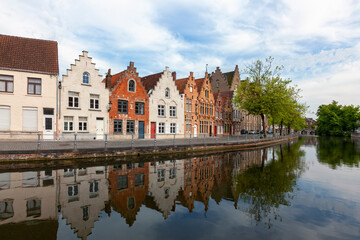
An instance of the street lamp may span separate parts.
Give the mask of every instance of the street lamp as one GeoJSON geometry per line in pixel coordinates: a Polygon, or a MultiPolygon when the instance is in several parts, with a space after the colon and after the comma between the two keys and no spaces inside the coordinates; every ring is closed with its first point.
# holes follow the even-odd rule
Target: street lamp
{"type": "Polygon", "coordinates": [[[109,100],[108,107],[108,112],[110,112],[112,106],[112,102],[110,101],[109,100]]]}

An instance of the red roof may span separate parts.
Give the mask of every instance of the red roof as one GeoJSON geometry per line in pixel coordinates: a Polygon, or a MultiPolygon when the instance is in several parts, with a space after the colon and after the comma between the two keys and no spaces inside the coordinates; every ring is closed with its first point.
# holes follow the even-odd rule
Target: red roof
{"type": "MultiPolygon", "coordinates": [[[[116,85],[118,81],[121,77],[122,75],[125,71],[121,71],[123,72],[120,72],[111,76],[111,79],[110,88],[112,88],[116,85]]],[[[106,80],[106,79],[107,78],[103,79],[106,80]]]]}
{"type": "Polygon", "coordinates": [[[188,80],[188,78],[185,78],[181,79],[177,79],[175,82],[175,83],[180,94],[183,94],[188,80]]]}
{"type": "Polygon", "coordinates": [[[200,78],[202,79],[197,79],[195,80],[198,92],[199,92],[200,94],[201,90],[204,80],[204,78],[200,78]]]}
{"type": "Polygon", "coordinates": [[[159,72],[161,73],[158,73],[143,77],[142,79],[141,77],[141,82],[142,82],[147,92],[151,89],[153,89],[156,84],[160,78],[163,73],[164,72],[159,72]]]}
{"type": "Polygon", "coordinates": [[[0,69],[11,69],[22,70],[46,73],[51,74],[59,74],[58,55],[58,43],[55,41],[44,40],[3,35],[0,34],[0,69]]]}

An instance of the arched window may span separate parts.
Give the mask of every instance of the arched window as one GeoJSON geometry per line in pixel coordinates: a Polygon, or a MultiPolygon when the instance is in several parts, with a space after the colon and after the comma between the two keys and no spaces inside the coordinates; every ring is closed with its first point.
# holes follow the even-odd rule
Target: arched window
{"type": "Polygon", "coordinates": [[[219,81],[216,82],[216,87],[219,88],[219,81]]]}
{"type": "Polygon", "coordinates": [[[128,85],[128,91],[131,92],[135,92],[136,85],[134,80],[129,80],[128,85]]]}
{"type": "Polygon", "coordinates": [[[89,84],[89,73],[85,72],[83,74],[83,84],[89,84]]]}
{"type": "Polygon", "coordinates": [[[166,88],[165,91],[165,97],[169,98],[170,96],[170,92],[169,88],[166,88]]]}

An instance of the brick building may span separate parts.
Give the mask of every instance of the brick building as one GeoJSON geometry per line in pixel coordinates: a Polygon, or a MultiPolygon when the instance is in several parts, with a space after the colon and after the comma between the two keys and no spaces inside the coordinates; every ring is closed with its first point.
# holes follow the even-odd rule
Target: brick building
{"type": "Polygon", "coordinates": [[[193,77],[193,72],[190,72],[190,73],[189,77],[181,79],[177,79],[175,82],[180,94],[182,94],[184,99],[184,120],[185,118],[184,129],[185,135],[188,136],[191,134],[193,136],[197,135],[198,123],[197,109],[198,101],[198,94],[197,87],[194,76],[193,77]]]}
{"type": "Polygon", "coordinates": [[[215,116],[214,105],[215,102],[212,89],[209,78],[208,73],[205,73],[205,77],[200,79],[195,80],[198,93],[198,100],[196,106],[197,104],[198,113],[199,131],[197,131],[201,134],[207,134],[210,136],[212,136],[214,132],[213,128],[214,126],[214,120],[215,116]]]}
{"type": "Polygon", "coordinates": [[[113,138],[131,138],[134,133],[134,138],[145,138],[149,132],[148,133],[149,119],[149,98],[146,89],[145,89],[137,72],[133,62],[131,62],[127,69],[112,76],[110,68],[105,80],[107,88],[110,88],[110,92],[109,103],[111,103],[109,114],[109,132],[113,138]]]}

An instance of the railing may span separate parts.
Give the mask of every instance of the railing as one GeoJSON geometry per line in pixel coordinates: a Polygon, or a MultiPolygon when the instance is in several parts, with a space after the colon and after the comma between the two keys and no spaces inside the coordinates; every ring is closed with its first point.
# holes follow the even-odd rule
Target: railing
{"type": "MultiPolygon", "coordinates": [[[[176,147],[200,146],[233,144],[239,144],[263,140],[263,134],[222,135],[211,136],[207,133],[189,134],[144,134],[143,138],[140,140],[138,134],[129,134],[125,135],[107,134],[72,133],[61,134],[57,136],[57,140],[46,139],[50,137],[42,134],[23,135],[21,134],[13,134],[11,139],[4,139],[4,134],[0,134],[0,152],[16,152],[39,151],[64,151],[91,150],[130,149],[137,148],[176,147]]],[[[290,136],[288,135],[284,136],[274,135],[268,135],[266,140],[278,139],[290,136]]]]}

